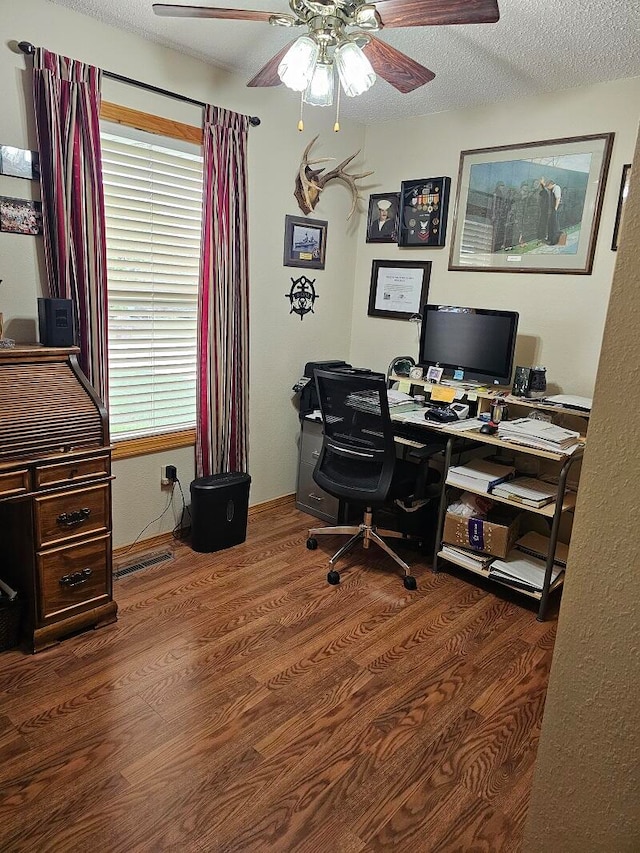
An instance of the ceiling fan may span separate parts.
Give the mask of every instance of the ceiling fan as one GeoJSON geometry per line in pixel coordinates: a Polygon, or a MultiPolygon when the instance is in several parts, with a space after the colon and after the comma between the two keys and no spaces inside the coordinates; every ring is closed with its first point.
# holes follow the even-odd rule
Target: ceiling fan
{"type": "Polygon", "coordinates": [[[331,105],[334,81],[334,64],[345,93],[350,96],[359,95],[372,85],[377,74],[402,93],[408,93],[432,80],[436,74],[401,52],[370,34],[385,28],[487,23],[496,23],[499,19],[498,0],[373,0],[289,0],[290,13],[153,3],[154,12],[161,16],[260,21],[283,27],[303,27],[307,30],[303,36],[288,44],[265,64],[247,85],[251,87],[272,87],[284,82],[290,88],[304,93],[304,102],[317,105],[331,105]]]}

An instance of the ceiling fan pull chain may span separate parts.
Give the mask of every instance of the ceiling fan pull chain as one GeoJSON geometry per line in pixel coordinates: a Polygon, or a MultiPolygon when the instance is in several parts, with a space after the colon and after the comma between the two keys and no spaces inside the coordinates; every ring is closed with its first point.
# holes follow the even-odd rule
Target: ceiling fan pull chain
{"type": "Polygon", "coordinates": [[[337,82],[337,95],[336,104],[337,102],[336,111],[336,119],[333,130],[337,133],[340,129],[339,119],[340,105],[340,94],[341,88],[339,80],[337,82]]]}
{"type": "Polygon", "coordinates": [[[301,92],[300,112],[300,116],[297,127],[298,131],[301,132],[304,130],[303,114],[304,96],[304,91],[301,92]]]}

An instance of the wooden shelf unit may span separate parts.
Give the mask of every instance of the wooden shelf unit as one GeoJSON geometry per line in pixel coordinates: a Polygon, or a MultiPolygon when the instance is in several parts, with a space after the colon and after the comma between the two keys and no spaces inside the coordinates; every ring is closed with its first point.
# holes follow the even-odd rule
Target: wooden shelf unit
{"type": "MultiPolygon", "coordinates": [[[[450,431],[445,457],[444,482],[440,503],[433,567],[434,571],[438,571],[439,560],[445,560],[475,574],[539,601],[538,620],[543,621],[547,612],[549,595],[563,584],[564,572],[551,584],[553,567],[561,517],[575,508],[578,493],[567,490],[567,480],[570,469],[582,458],[585,435],[583,431],[589,414],[557,406],[545,406],[534,400],[508,396],[501,398],[509,405],[509,417],[524,417],[533,409],[543,408],[581,432],[581,445],[571,456],[508,442],[495,435],[484,435],[476,431],[450,431]],[[452,488],[488,497],[493,501],[513,508],[523,513],[532,514],[543,518],[550,523],[549,550],[547,557],[544,583],[541,592],[525,590],[490,576],[488,568],[472,568],[455,560],[454,556],[442,553],[441,546],[449,492],[452,488]],[[511,453],[557,463],[559,467],[556,501],[541,507],[533,507],[479,490],[459,487],[452,483],[448,484],[446,479],[456,441],[467,448],[493,446],[511,453]]],[[[478,414],[489,411],[491,402],[497,397],[496,393],[480,391],[476,394],[478,414]]],[[[439,431],[447,433],[446,427],[439,431]]]]}

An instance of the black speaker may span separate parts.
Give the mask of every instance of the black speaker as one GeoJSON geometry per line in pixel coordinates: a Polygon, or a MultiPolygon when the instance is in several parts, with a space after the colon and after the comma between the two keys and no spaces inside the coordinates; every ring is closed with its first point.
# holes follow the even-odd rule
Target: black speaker
{"type": "Polygon", "coordinates": [[[39,336],[41,345],[52,347],[69,347],[74,345],[73,303],[71,299],[48,298],[38,298],[39,336]]]}

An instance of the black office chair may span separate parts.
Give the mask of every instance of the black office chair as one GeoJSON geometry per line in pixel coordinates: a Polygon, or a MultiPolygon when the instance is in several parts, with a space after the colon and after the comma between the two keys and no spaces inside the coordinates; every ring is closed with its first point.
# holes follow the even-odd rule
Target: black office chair
{"type": "Polygon", "coordinates": [[[381,536],[408,540],[416,538],[396,531],[377,529],[373,522],[373,509],[395,497],[408,495],[415,486],[416,466],[397,466],[393,432],[387,398],[386,381],[383,375],[316,371],[316,383],[324,427],[323,445],[313,475],[319,486],[330,494],[350,504],[361,504],[364,509],[364,521],[356,526],[344,525],[309,529],[307,547],[311,550],[317,548],[317,535],[346,534],[352,536],[330,559],[331,569],[326,577],[330,584],[339,584],[341,575],[333,568],[336,562],[361,539],[365,549],[373,541],[404,569],[404,586],[415,591],[417,585],[408,565],[387,545],[381,536]]]}

